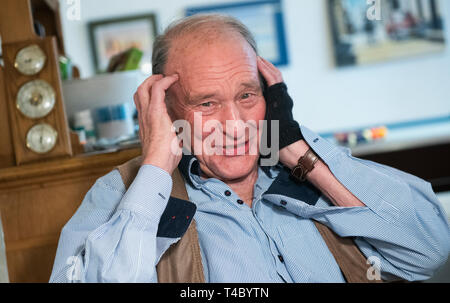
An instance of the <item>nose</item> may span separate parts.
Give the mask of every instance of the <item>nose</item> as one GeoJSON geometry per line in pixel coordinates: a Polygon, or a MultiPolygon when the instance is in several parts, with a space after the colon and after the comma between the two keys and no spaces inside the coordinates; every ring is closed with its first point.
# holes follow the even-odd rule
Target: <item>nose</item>
{"type": "Polygon", "coordinates": [[[222,113],[221,121],[224,134],[229,140],[239,141],[243,137],[245,136],[245,123],[243,120],[242,114],[238,107],[234,103],[227,106],[222,113]]]}

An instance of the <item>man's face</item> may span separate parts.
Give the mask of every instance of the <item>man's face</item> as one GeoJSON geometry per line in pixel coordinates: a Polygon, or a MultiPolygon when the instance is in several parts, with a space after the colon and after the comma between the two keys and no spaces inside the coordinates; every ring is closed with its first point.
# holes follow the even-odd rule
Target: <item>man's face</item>
{"type": "Polygon", "coordinates": [[[191,149],[196,155],[202,170],[208,177],[215,177],[225,181],[230,181],[244,178],[256,168],[259,155],[258,149],[260,136],[259,121],[264,119],[266,107],[259,80],[256,54],[250,46],[242,37],[234,35],[209,42],[194,43],[183,41],[178,41],[172,46],[165,72],[166,76],[177,73],[180,79],[168,90],[169,102],[169,111],[173,119],[182,119],[190,122],[192,135],[191,149]],[[201,112],[200,131],[194,127],[194,116],[198,117],[201,112]],[[243,122],[250,123],[255,127],[244,127],[243,122]],[[201,148],[201,155],[197,150],[201,148]]]}

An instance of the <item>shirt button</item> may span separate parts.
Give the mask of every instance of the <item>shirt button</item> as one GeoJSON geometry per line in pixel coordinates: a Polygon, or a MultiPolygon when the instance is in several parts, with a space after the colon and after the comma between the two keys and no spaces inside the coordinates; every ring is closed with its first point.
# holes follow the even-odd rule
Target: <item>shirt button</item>
{"type": "Polygon", "coordinates": [[[244,202],[243,200],[239,199],[238,198],[237,203],[242,205],[244,202]]]}
{"type": "Polygon", "coordinates": [[[284,259],[282,255],[278,255],[278,257],[281,263],[284,263],[284,259]]]}
{"type": "Polygon", "coordinates": [[[224,194],[227,196],[230,196],[231,194],[232,193],[228,190],[226,190],[224,194]]]}

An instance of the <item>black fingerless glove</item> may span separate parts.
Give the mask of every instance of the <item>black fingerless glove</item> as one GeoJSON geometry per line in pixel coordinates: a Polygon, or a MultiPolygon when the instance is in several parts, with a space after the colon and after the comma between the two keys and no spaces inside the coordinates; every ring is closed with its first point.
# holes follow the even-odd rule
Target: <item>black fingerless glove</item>
{"type": "Polygon", "coordinates": [[[271,120],[279,120],[279,150],[293,143],[303,139],[299,124],[294,119],[292,114],[293,102],[287,91],[287,87],[284,82],[275,84],[269,87],[264,91],[264,95],[266,102],[266,119],[268,122],[268,141],[271,146],[271,120]]]}

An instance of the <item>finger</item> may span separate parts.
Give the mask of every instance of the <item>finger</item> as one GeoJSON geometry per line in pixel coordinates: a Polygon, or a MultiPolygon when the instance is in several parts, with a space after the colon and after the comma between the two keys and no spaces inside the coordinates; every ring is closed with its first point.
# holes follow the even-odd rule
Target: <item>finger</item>
{"type": "Polygon", "coordinates": [[[140,101],[139,103],[138,100],[137,92],[135,93],[134,93],[133,97],[134,103],[136,107],[137,112],[138,110],[138,116],[141,111],[140,101]]]}
{"type": "Polygon", "coordinates": [[[166,90],[172,85],[179,80],[179,76],[176,74],[173,75],[165,77],[162,79],[153,84],[151,90],[152,97],[151,101],[151,105],[156,106],[164,106],[165,108],[165,102],[166,90]]]}
{"type": "Polygon", "coordinates": [[[143,131],[142,115],[139,115],[138,121],[139,129],[139,137],[142,143],[143,142],[144,142],[143,132],[144,130],[143,131]]]}
{"type": "Polygon", "coordinates": [[[268,66],[273,69],[276,69],[276,67],[269,61],[262,57],[260,57],[264,63],[268,66]]]}
{"type": "Polygon", "coordinates": [[[258,56],[257,62],[257,66],[260,73],[263,74],[264,78],[266,78],[266,76],[271,76],[268,74],[268,70],[267,67],[265,63],[260,56],[259,58],[258,56]]]}
{"type": "Polygon", "coordinates": [[[140,85],[146,88],[150,88],[151,84],[165,77],[161,74],[157,74],[153,75],[144,80],[144,82],[140,85]]]}
{"type": "Polygon", "coordinates": [[[273,75],[266,64],[262,59],[263,58],[258,57],[259,59],[257,64],[260,72],[263,76],[266,81],[268,86],[270,86],[274,84],[275,79],[273,75]]]}
{"type": "Polygon", "coordinates": [[[141,120],[142,116],[142,110],[139,102],[138,101],[138,97],[136,92],[133,97],[137,112],[138,118],[138,120],[141,120]]]}
{"type": "Polygon", "coordinates": [[[139,120],[139,137],[142,143],[144,141],[143,134],[143,129],[141,120],[139,120]]]}
{"type": "Polygon", "coordinates": [[[138,100],[138,96],[136,92],[133,96],[137,111],[138,117],[139,133],[139,137],[142,143],[144,139],[143,134],[144,129],[143,129],[145,124],[143,123],[143,119],[145,116],[144,112],[142,110],[141,104],[138,100]]]}
{"type": "Polygon", "coordinates": [[[281,72],[270,62],[261,57],[259,57],[261,60],[261,69],[265,70],[266,74],[267,74],[269,79],[265,79],[267,80],[269,86],[278,83],[283,82],[283,80],[281,72]]]}
{"type": "Polygon", "coordinates": [[[136,94],[137,92],[138,101],[141,105],[141,109],[142,108],[142,104],[147,105],[151,98],[150,92],[151,93],[150,89],[153,84],[163,78],[163,75],[153,75],[147,78],[138,88],[136,94]]]}
{"type": "Polygon", "coordinates": [[[261,68],[265,73],[269,79],[267,80],[272,80],[272,81],[276,80],[276,71],[273,65],[271,66],[269,62],[261,57],[259,57],[260,59],[261,64],[261,68]]]}
{"type": "Polygon", "coordinates": [[[146,108],[147,110],[148,106],[143,107],[141,103],[138,99],[137,93],[135,93],[134,98],[137,111],[139,125],[139,129],[142,130],[145,123],[143,122],[146,116],[146,108]]]}

